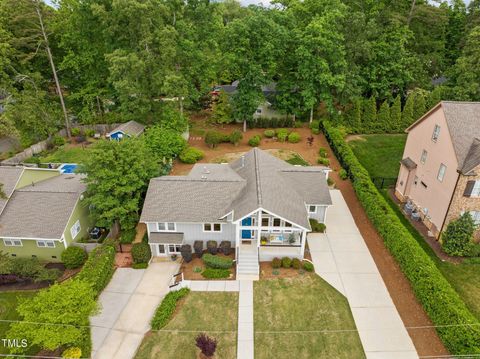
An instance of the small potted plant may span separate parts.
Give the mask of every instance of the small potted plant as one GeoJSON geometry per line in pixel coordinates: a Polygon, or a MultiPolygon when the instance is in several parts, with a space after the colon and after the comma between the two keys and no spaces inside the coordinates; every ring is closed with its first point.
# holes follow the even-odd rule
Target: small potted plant
{"type": "Polygon", "coordinates": [[[268,240],[266,236],[262,236],[261,239],[261,243],[262,245],[266,245],[268,242],[268,240]]]}
{"type": "Polygon", "coordinates": [[[215,350],[216,352],[217,343],[216,339],[212,338],[208,336],[204,333],[200,333],[196,338],[196,345],[200,350],[200,354],[196,357],[199,359],[210,359],[214,358],[215,350]]]}
{"type": "Polygon", "coordinates": [[[172,254],[171,256],[171,260],[174,261],[178,260],[177,259],[177,254],[172,254]]]}

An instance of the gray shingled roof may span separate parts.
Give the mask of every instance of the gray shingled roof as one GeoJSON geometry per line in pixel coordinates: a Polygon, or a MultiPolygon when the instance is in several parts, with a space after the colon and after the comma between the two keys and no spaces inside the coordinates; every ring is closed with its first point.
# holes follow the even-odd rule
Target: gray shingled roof
{"type": "Polygon", "coordinates": [[[310,228],[305,204],[332,204],[324,173],[324,167],[301,167],[293,166],[255,147],[230,165],[197,164],[188,176],[169,176],[151,179],[140,221],[145,222],[171,221],[176,222],[196,222],[217,221],[233,210],[235,221],[260,207],[303,227],[310,228]]]}
{"type": "Polygon", "coordinates": [[[38,182],[32,185],[15,190],[0,217],[0,238],[10,237],[27,238],[60,239],[65,229],[69,219],[81,194],[84,190],[85,186],[81,181],[82,176],[69,174],[65,174],[38,182]]]}
{"type": "Polygon", "coordinates": [[[417,165],[410,157],[406,157],[400,161],[407,169],[413,169],[417,167],[417,165]]]}
{"type": "Polygon", "coordinates": [[[2,166],[0,169],[0,182],[3,186],[3,192],[7,198],[0,198],[0,215],[7,204],[8,199],[12,194],[18,181],[23,173],[23,167],[10,167],[2,166]]]}
{"type": "Polygon", "coordinates": [[[442,107],[448,127],[459,166],[460,170],[465,173],[464,168],[470,168],[470,170],[480,164],[478,152],[478,146],[474,145],[474,141],[480,137],[480,102],[464,102],[442,101],[442,107]]]}
{"type": "Polygon", "coordinates": [[[156,232],[152,232],[149,236],[149,243],[166,244],[181,244],[183,243],[184,235],[183,233],[172,233],[164,232],[166,233],[156,232]]]}
{"type": "Polygon", "coordinates": [[[137,136],[141,134],[145,129],[145,126],[137,122],[132,120],[132,121],[127,122],[120,125],[116,128],[108,133],[107,136],[109,136],[114,133],[120,131],[130,136],[137,136]]]}

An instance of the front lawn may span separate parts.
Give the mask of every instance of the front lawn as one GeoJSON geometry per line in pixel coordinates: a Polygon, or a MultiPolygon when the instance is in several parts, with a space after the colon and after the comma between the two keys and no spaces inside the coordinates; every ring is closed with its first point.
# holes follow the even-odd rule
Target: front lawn
{"type": "Polygon", "coordinates": [[[318,276],[306,274],[301,277],[258,281],[254,283],[254,319],[255,341],[255,359],[274,358],[306,358],[365,358],[364,353],[348,303],[345,297],[338,292],[318,276]]]}
{"type": "Polygon", "coordinates": [[[195,343],[195,338],[199,333],[204,332],[218,340],[216,359],[230,359],[236,357],[237,335],[238,293],[228,292],[190,292],[186,297],[178,303],[176,313],[170,322],[160,331],[152,331],[146,335],[136,355],[137,359],[163,358],[168,359],[180,357],[185,358],[196,358],[197,350],[195,343]]]}
{"type": "MultiPolygon", "coordinates": [[[[34,291],[24,291],[20,292],[0,292],[0,320],[17,320],[21,319],[17,313],[16,308],[18,304],[19,299],[32,297],[37,293],[34,291]]],[[[7,338],[6,334],[11,324],[7,322],[0,322],[0,338],[7,338]]],[[[10,354],[8,348],[4,347],[3,342],[0,341],[0,354],[10,354]]],[[[33,347],[28,349],[25,354],[35,354],[37,350],[33,347]]]]}
{"type": "Polygon", "coordinates": [[[404,148],[406,140],[406,134],[383,134],[381,135],[364,135],[351,137],[348,142],[359,161],[366,169],[372,177],[397,178],[400,165],[399,163],[402,158],[404,148]]]}

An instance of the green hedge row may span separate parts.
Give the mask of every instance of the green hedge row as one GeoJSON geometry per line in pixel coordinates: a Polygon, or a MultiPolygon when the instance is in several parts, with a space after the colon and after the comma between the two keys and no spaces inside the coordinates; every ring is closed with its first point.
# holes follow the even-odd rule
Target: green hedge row
{"type": "Polygon", "coordinates": [[[164,298],[161,303],[156,310],[155,314],[151,321],[151,326],[153,330],[158,330],[164,327],[168,323],[176,308],[177,301],[186,296],[191,290],[187,288],[183,288],[177,291],[169,292],[164,298]]]}
{"type": "Polygon", "coordinates": [[[229,258],[217,256],[208,253],[203,255],[202,259],[205,264],[210,268],[219,269],[227,269],[231,268],[233,264],[233,260],[229,258]]]}
{"type": "Polygon", "coordinates": [[[115,250],[112,246],[102,245],[102,246],[95,248],[90,254],[82,269],[79,273],[76,278],[90,283],[96,294],[99,295],[109,282],[114,272],[115,250]]]}
{"type": "Polygon", "coordinates": [[[468,309],[465,304],[438,269],[432,260],[425,252],[404,226],[372,182],[368,173],[358,160],[344,139],[344,133],[330,124],[327,120],[321,123],[325,134],[334,152],[351,179],[356,193],[369,218],[372,222],[381,236],[390,252],[396,259],[405,275],[409,280],[416,296],[436,327],[436,331],[449,351],[455,355],[480,353],[480,322],[468,309]]]}

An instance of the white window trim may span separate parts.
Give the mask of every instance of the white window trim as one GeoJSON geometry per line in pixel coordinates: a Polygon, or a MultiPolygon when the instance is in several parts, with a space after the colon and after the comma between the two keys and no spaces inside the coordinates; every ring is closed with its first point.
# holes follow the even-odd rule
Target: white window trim
{"type": "Polygon", "coordinates": [[[181,245],[177,244],[165,244],[167,251],[168,249],[168,254],[177,254],[181,253],[180,251],[181,245]],[[174,247],[178,246],[180,247],[178,251],[170,251],[170,246],[174,246],[174,247]]]}
{"type": "Polygon", "coordinates": [[[317,206],[315,205],[308,205],[308,212],[309,214],[313,214],[317,213],[317,206]],[[311,211],[311,207],[313,207],[316,209],[313,211],[311,211]]]}
{"type": "Polygon", "coordinates": [[[77,220],[72,226],[70,229],[70,232],[73,240],[74,239],[77,237],[81,230],[81,225],[80,220],[77,220]],[[75,232],[75,235],[74,232],[74,231],[77,227],[78,225],[78,231],[75,232]]]}
{"type": "Polygon", "coordinates": [[[473,189],[472,187],[472,191],[470,197],[480,197],[480,180],[476,180],[473,189]]]}
{"type": "Polygon", "coordinates": [[[444,180],[447,168],[447,166],[442,163],[441,162],[437,175],[437,180],[441,182],[444,180]],[[440,178],[441,171],[442,173],[442,168],[444,168],[442,176],[440,178]]]}
{"type": "Polygon", "coordinates": [[[424,148],[422,151],[422,152],[421,156],[420,161],[422,164],[425,164],[427,159],[428,153],[424,148]]]}
{"type": "Polygon", "coordinates": [[[436,124],[433,131],[432,136],[432,140],[433,142],[437,142],[437,140],[438,140],[441,128],[438,124],[436,124]],[[436,131],[437,129],[438,127],[438,131],[436,131]]]}
{"type": "Polygon", "coordinates": [[[49,240],[42,240],[40,241],[36,241],[36,244],[38,248],[56,248],[55,241],[49,240]],[[43,243],[43,245],[40,245],[40,243],[43,243]],[[52,244],[53,245],[48,245],[48,244],[52,244]]]}
{"type": "Polygon", "coordinates": [[[7,239],[3,239],[4,245],[8,247],[23,247],[23,243],[22,240],[18,239],[14,239],[6,238],[7,239]],[[15,242],[19,242],[19,244],[15,244],[15,242]],[[7,244],[8,243],[10,244],[7,244]]]}
{"type": "Polygon", "coordinates": [[[480,224],[480,211],[470,211],[469,213],[472,218],[473,219],[475,224],[478,225],[480,224]]]}
{"type": "Polygon", "coordinates": [[[262,217],[261,220],[261,227],[265,228],[266,227],[271,227],[271,217],[262,217]],[[263,221],[265,218],[268,222],[267,226],[265,226],[263,225],[263,221]]]}
{"type": "Polygon", "coordinates": [[[222,233],[223,231],[223,227],[222,223],[210,223],[206,222],[208,223],[203,223],[202,228],[203,232],[206,233],[222,233]],[[214,226],[215,224],[219,224],[220,226],[220,230],[218,231],[214,230],[214,226]],[[210,224],[211,228],[211,230],[207,230],[205,229],[205,225],[208,225],[206,224],[210,224]]]}
{"type": "Polygon", "coordinates": [[[176,223],[174,222],[157,222],[157,231],[160,232],[176,232],[176,223]],[[173,230],[171,230],[168,228],[168,224],[173,224],[173,230]],[[160,224],[164,224],[165,225],[165,229],[160,229],[160,224]]]}

